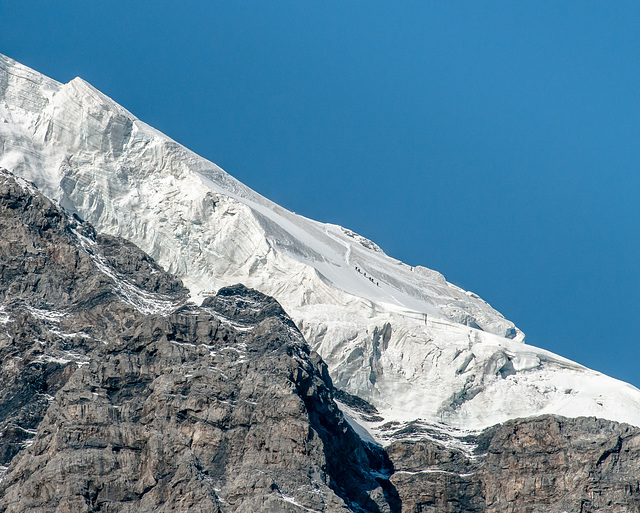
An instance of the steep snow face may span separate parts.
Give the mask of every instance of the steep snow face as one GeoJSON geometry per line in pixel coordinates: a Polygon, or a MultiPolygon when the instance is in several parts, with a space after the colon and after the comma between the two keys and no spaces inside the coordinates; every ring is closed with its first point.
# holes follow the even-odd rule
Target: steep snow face
{"type": "Polygon", "coordinates": [[[293,318],[313,348],[327,361],[336,386],[376,404],[385,419],[407,421],[418,418],[451,426],[478,429],[510,418],[540,414],[592,415],[640,425],[640,390],[523,343],[523,333],[476,295],[448,283],[441,274],[423,267],[411,267],[386,255],[376,244],[342,227],[313,221],[289,212],[251,190],[217,167],[145,124],[78,77],[67,84],[58,83],[0,55],[0,166],[34,182],[44,193],[104,232],[128,238],[155,258],[166,269],[182,278],[196,301],[224,286],[240,282],[275,297],[293,318]]]}

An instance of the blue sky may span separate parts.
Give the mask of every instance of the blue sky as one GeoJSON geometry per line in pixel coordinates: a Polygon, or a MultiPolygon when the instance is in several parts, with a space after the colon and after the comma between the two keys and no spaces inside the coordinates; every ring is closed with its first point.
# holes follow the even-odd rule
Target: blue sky
{"type": "Polygon", "coordinates": [[[640,387],[638,322],[640,305],[640,205],[640,2],[517,2],[247,1],[42,1],[19,2],[0,0],[0,52],[62,82],[81,76],[142,119],[217,164],[263,195],[304,216],[344,225],[377,242],[390,256],[439,270],[452,282],[479,294],[526,332],[528,341],[640,387]]]}

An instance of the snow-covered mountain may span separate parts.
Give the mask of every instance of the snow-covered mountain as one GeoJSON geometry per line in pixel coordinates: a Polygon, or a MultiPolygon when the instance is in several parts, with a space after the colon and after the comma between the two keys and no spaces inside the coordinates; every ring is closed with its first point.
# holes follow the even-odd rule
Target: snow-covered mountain
{"type": "Polygon", "coordinates": [[[462,429],[478,429],[516,417],[553,413],[568,416],[596,416],[640,426],[640,390],[548,352],[525,344],[523,333],[477,295],[448,283],[440,273],[423,267],[411,267],[386,255],[376,244],[340,226],[317,222],[289,212],[243,185],[216,165],[200,157],[143,122],[78,77],[64,85],[0,55],[0,166],[35,183],[41,191],[103,232],[130,239],[185,282],[197,302],[222,287],[240,282],[278,299],[310,343],[328,364],[335,386],[372,402],[381,414],[365,423],[373,437],[382,440],[395,419],[395,429],[415,420],[462,429]]]}

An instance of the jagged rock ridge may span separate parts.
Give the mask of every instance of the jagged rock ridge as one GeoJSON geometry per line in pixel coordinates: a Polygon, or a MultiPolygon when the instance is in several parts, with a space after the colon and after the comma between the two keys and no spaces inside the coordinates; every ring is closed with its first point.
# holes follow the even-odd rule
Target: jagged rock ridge
{"type": "Polygon", "coordinates": [[[3,358],[0,405],[2,464],[9,467],[0,486],[0,511],[305,511],[393,511],[397,499],[386,477],[382,451],[363,444],[347,424],[332,398],[332,386],[325,364],[309,348],[298,330],[275,300],[241,286],[225,289],[198,307],[185,301],[186,289],[139,250],[122,239],[97,235],[89,225],[70,218],[29,185],[0,174],[0,263],[0,291],[3,318],[0,327],[0,351],[3,358]]]}

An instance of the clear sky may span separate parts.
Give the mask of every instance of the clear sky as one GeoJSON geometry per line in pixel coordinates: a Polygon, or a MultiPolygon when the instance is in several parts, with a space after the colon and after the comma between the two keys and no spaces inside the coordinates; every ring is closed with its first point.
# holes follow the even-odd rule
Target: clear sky
{"type": "Polygon", "coordinates": [[[481,296],[526,332],[528,341],[640,387],[640,344],[638,328],[640,297],[640,2],[544,1],[303,1],[170,1],[0,0],[0,52],[62,82],[81,76],[143,120],[212,161],[263,195],[304,216],[345,226],[375,241],[392,257],[440,270],[450,281],[481,296]]]}

